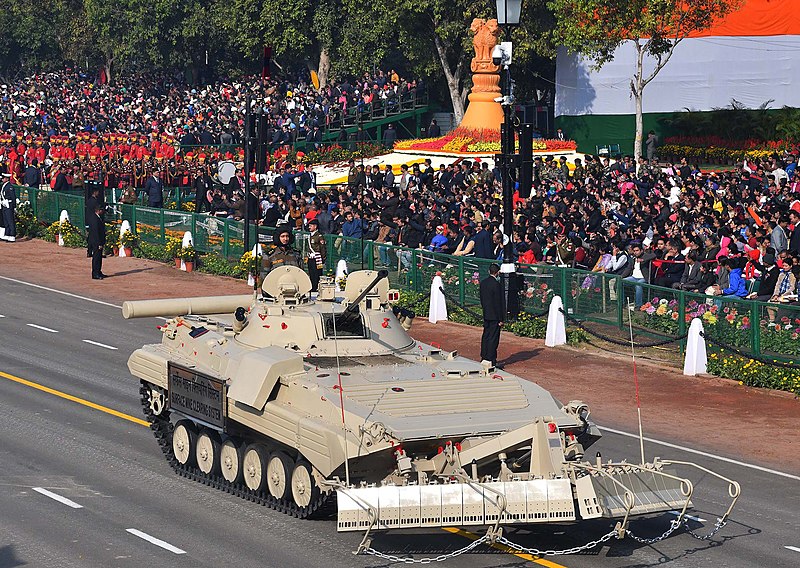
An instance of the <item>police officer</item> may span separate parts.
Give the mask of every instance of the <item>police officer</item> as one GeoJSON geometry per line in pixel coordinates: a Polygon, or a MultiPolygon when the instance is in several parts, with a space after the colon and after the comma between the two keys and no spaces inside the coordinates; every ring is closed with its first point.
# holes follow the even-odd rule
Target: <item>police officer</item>
{"type": "Polygon", "coordinates": [[[309,241],[310,248],[307,260],[307,265],[308,273],[312,283],[312,291],[318,291],[318,284],[326,261],[327,245],[325,237],[319,230],[319,222],[315,219],[311,219],[308,223],[308,227],[310,232],[309,241]]]}
{"type": "Polygon", "coordinates": [[[301,260],[299,254],[292,246],[294,239],[291,229],[286,224],[276,230],[273,236],[273,243],[275,247],[269,254],[264,257],[263,263],[265,275],[273,269],[282,266],[292,266],[301,267],[301,260]]]}
{"type": "Polygon", "coordinates": [[[16,237],[15,218],[16,198],[15,189],[11,182],[11,175],[7,173],[2,173],[2,186],[0,186],[0,216],[2,219],[0,234],[0,239],[10,242],[14,242],[16,237]]]}

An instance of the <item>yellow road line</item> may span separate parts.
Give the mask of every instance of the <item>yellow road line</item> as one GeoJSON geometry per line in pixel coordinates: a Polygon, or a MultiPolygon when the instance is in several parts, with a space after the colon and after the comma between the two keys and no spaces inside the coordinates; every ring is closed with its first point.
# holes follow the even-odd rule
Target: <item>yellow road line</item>
{"type": "Polygon", "coordinates": [[[37,383],[0,371],[0,376],[7,379],[20,384],[82,405],[105,413],[143,426],[149,427],[149,422],[121,412],[89,401],[37,383]]]}
{"type": "MultiPolygon", "coordinates": [[[[0,371],[0,376],[14,382],[76,403],[146,427],[151,425],[146,421],[127,414],[58,390],[0,371]]],[[[494,548],[535,563],[550,568],[568,568],[562,565],[528,554],[516,553],[510,548],[504,545],[495,543],[490,545],[494,548]]],[[[480,537],[473,533],[461,529],[448,527],[442,530],[476,541],[480,537]]]]}
{"type": "MultiPolygon", "coordinates": [[[[497,543],[494,543],[489,546],[528,561],[550,568],[567,568],[566,566],[529,554],[516,552],[511,548],[505,545],[497,543]]],[[[459,535],[474,541],[481,537],[478,535],[462,529],[451,527],[447,527],[442,529],[450,533],[459,535]]]]}

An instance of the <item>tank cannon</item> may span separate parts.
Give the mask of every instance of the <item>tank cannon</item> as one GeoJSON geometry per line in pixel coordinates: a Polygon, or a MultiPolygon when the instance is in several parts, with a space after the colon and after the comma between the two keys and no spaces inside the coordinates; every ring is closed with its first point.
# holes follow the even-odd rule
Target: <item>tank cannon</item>
{"type": "Polygon", "coordinates": [[[314,515],[337,495],[339,531],[568,522],[601,517],[619,518],[622,531],[632,516],[671,510],[685,511],[691,505],[692,482],[671,473],[660,460],[640,465],[583,460],[586,452],[601,436],[584,403],[573,400],[564,406],[534,382],[411,339],[393,310],[386,270],[351,272],[341,299],[315,301],[308,276],[297,267],[283,266],[269,273],[261,286],[265,297],[244,296],[125,302],[124,317],[171,316],[161,329],[161,342],[137,349],[128,360],[129,371],[141,381],[141,403],[165,457],[177,473],[302,518],[314,515]]]}

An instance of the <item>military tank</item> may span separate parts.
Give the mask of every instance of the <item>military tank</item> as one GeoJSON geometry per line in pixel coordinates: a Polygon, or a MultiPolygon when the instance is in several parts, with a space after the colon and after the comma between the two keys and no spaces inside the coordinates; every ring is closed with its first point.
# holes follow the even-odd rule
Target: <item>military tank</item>
{"type": "Polygon", "coordinates": [[[273,270],[263,280],[261,296],[251,295],[124,302],[124,318],[163,316],[169,318],[160,328],[162,342],[137,349],[128,360],[129,371],[141,381],[141,403],[166,459],[178,474],[301,518],[317,515],[337,503],[339,531],[428,527],[572,522],[600,517],[619,518],[622,529],[632,516],[675,510],[683,513],[691,506],[692,482],[669,471],[667,462],[656,459],[650,463],[604,462],[599,454],[586,460],[587,451],[601,436],[586,404],[576,399],[563,405],[536,383],[411,338],[406,331],[413,314],[392,307],[398,291],[390,290],[386,271],[352,271],[339,298],[330,283],[321,285],[319,295],[312,298],[310,278],[297,267],[285,266],[273,270]]]}

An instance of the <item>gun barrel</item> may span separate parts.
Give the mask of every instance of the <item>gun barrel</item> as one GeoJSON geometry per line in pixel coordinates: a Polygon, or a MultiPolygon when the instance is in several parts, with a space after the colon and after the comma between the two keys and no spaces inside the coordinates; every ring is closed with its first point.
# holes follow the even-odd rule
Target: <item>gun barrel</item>
{"type": "Polygon", "coordinates": [[[202,315],[226,313],[232,313],[239,307],[249,307],[253,302],[253,295],[231,295],[227,296],[218,296],[149,300],[127,301],[123,303],[122,312],[125,319],[150,317],[188,315],[202,315]]]}

